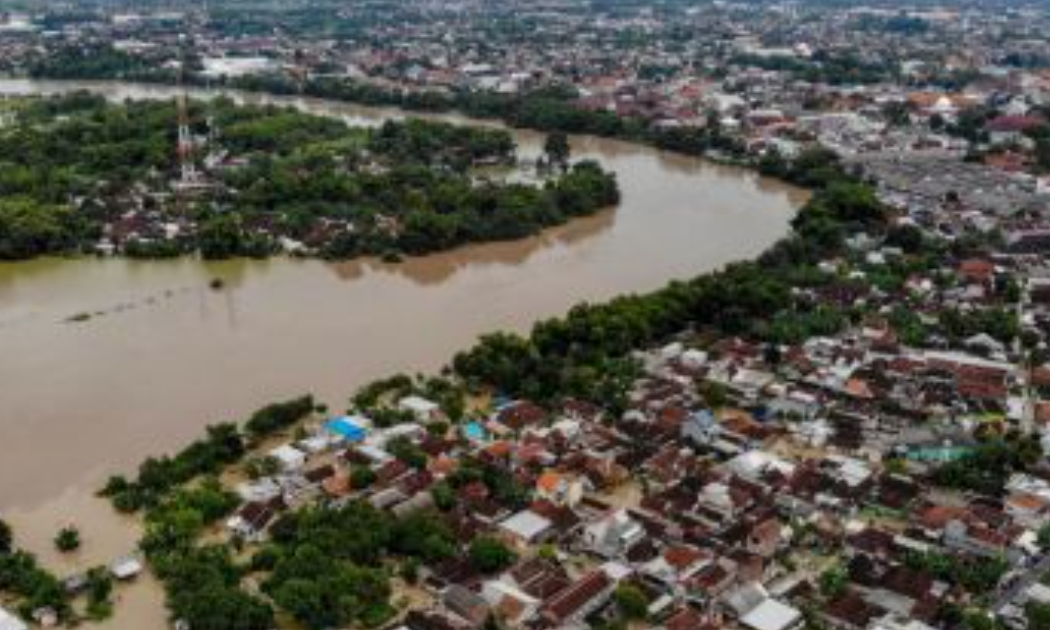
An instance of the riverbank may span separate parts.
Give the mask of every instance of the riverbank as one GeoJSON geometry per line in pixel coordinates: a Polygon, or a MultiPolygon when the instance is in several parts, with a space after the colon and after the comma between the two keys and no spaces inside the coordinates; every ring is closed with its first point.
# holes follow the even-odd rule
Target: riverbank
{"type": "MultiPolygon", "coordinates": [[[[471,246],[394,265],[368,259],[337,265],[286,259],[205,263],[197,261],[46,260],[0,267],[0,383],[0,435],[10,456],[0,460],[0,508],[19,532],[44,532],[25,541],[49,560],[49,536],[72,520],[81,527],[86,546],[73,562],[105,560],[127,552],[136,539],[115,514],[92,496],[108,474],[133,469],[146,453],[170,452],[199,435],[205,424],[241,416],[271,400],[312,390],[335,410],[346,406],[345,396],[360,385],[395,372],[434,371],[483,334],[500,330],[525,332],[537,321],[565,313],[572,305],[657,289],[673,278],[689,278],[759,254],[787,233],[794,211],[809,197],[803,191],[745,171],[618,141],[573,136],[573,153],[582,159],[595,159],[617,174],[623,194],[621,206],[520,241],[471,246]],[[63,321],[78,312],[100,310],[109,314],[78,324],[63,321]],[[207,287],[216,276],[225,282],[222,292],[207,287]]],[[[126,591],[108,628],[135,630],[159,628],[164,616],[156,590],[144,583],[126,591]]],[[[406,114],[306,99],[234,95],[249,102],[286,104],[372,126],[406,114]]],[[[525,153],[540,152],[544,134],[518,131],[514,135],[525,153]]],[[[137,86],[95,86],[116,100],[145,96],[137,86]]],[[[171,98],[172,90],[147,86],[147,98],[171,98]]]]}

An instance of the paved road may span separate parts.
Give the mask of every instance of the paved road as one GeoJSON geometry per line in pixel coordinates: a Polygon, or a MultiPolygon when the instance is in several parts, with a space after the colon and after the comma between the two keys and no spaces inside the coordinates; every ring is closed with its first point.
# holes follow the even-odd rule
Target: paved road
{"type": "Polygon", "coordinates": [[[1050,571],[1050,554],[1044,554],[1033,564],[1025,570],[1023,574],[1013,580],[1004,588],[997,589],[991,609],[996,614],[1000,613],[1002,609],[1011,603],[1020,595],[1050,571]]]}

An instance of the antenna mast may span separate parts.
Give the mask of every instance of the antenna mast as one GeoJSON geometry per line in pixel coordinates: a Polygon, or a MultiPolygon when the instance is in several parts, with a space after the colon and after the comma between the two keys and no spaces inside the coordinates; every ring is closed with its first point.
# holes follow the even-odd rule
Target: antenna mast
{"type": "Polygon", "coordinates": [[[177,155],[180,166],[180,186],[185,187],[191,187],[199,181],[199,175],[193,160],[194,155],[194,141],[190,130],[186,81],[187,57],[186,53],[185,34],[180,36],[180,59],[178,81],[178,91],[176,97],[177,121],[177,155]]]}

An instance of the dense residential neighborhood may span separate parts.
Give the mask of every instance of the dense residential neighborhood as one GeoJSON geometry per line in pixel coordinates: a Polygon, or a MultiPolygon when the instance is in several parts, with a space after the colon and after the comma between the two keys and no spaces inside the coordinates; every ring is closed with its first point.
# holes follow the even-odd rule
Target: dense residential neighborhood
{"type": "MultiPolygon", "coordinates": [[[[106,619],[112,592],[148,569],[164,586],[172,627],[193,630],[374,628],[415,630],[641,628],[680,630],[1046,630],[1050,625],[1050,23],[1045,5],[1001,2],[552,2],[374,2],[261,8],[99,5],[6,14],[0,36],[6,72],[35,79],[136,81],[314,97],[432,112],[455,112],[546,132],[545,163],[533,169],[551,182],[533,192],[564,211],[535,229],[608,206],[618,195],[598,164],[570,164],[567,134],[592,134],[743,165],[813,191],[785,239],[761,257],[653,292],[575,308],[563,318],[539,322],[528,335],[496,333],[454,357],[439,376],[391,376],[330,407],[308,396],[265,407],[241,423],[220,424],[177,454],[147,459],[134,475],[114,475],[100,492],[118,511],[140,518],[144,532],[134,555],[85,575],[54,577],[0,527],[0,605],[0,630],[106,619]],[[575,177],[596,197],[577,210],[559,183],[575,177]]],[[[447,134],[427,168],[460,173],[512,159],[513,147],[498,131],[462,138],[448,125],[416,121],[344,139],[370,143],[364,161],[348,167],[363,178],[388,167],[382,157],[413,158],[400,133],[447,134]],[[455,143],[487,145],[463,165],[439,149],[455,143]]],[[[140,219],[155,228],[172,220],[162,209],[143,219],[141,208],[113,219],[94,246],[127,247],[113,231],[140,219]]],[[[188,159],[153,181],[161,190],[204,166],[188,159]]],[[[310,224],[311,229],[350,231],[345,214],[310,224]]],[[[240,171],[224,154],[211,172],[240,171]]],[[[430,241],[396,251],[432,252],[430,241]]],[[[73,529],[55,544],[77,546],[73,529]]],[[[150,196],[132,185],[122,199],[150,196]]],[[[254,116],[295,116],[267,109],[254,116]]]]}

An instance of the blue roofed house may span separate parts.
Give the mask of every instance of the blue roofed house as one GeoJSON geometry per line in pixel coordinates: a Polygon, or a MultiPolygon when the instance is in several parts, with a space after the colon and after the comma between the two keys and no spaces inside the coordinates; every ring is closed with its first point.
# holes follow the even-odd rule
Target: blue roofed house
{"type": "Polygon", "coordinates": [[[327,422],[325,426],[326,430],[344,440],[353,443],[359,443],[364,442],[367,437],[367,430],[368,422],[363,418],[348,416],[334,418],[327,422]]]}
{"type": "Polygon", "coordinates": [[[479,421],[470,421],[462,426],[461,431],[465,438],[476,443],[482,443],[488,440],[488,433],[484,426],[479,421]]]}

